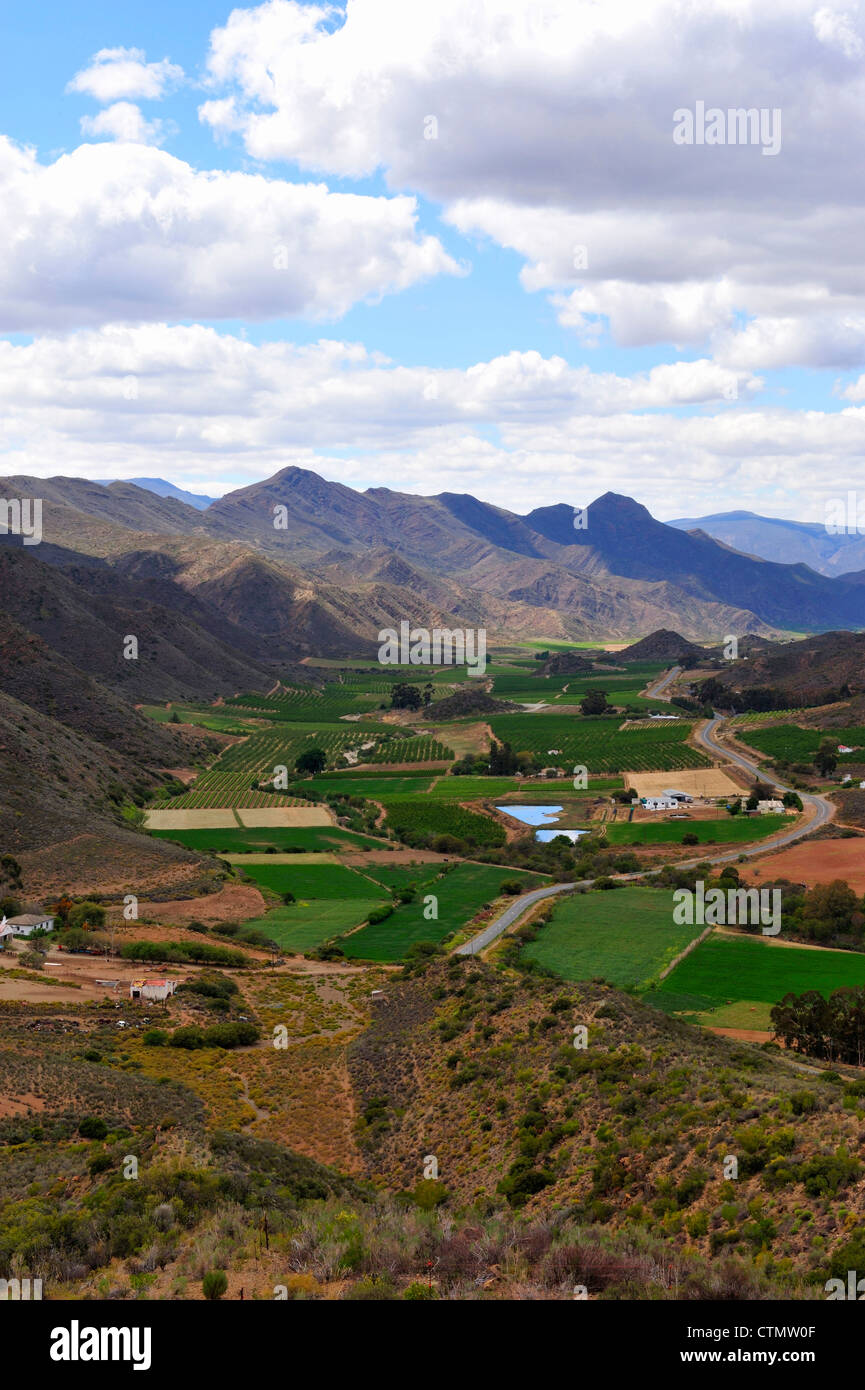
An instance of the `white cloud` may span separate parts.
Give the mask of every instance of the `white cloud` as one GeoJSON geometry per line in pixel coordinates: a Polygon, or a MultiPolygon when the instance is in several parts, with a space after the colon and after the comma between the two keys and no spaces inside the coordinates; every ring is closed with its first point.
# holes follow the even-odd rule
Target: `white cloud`
{"type": "Polygon", "coordinates": [[[861,57],[865,48],[861,37],[855,28],[855,19],[847,13],[835,11],[827,7],[819,9],[814,17],[814,30],[819,40],[828,46],[838,48],[847,58],[852,59],[861,57]]]}
{"type": "Polygon", "coordinates": [[[148,64],[143,49],[118,47],[102,49],[94,55],[89,66],[79,71],[67,85],[67,91],[90,95],[102,103],[115,102],[125,98],[159,100],[167,89],[179,83],[184,77],[183,69],[166,59],[148,64]]]}
{"type": "Polygon", "coordinates": [[[765,364],[848,367],[852,350],[865,362],[856,324],[865,312],[865,269],[860,251],[865,192],[851,172],[865,160],[863,21],[854,7],[803,0],[702,0],[698,6],[670,0],[500,0],[437,0],[435,5],[406,5],[404,0],[352,0],[345,10],[273,0],[256,8],[238,9],[212,34],[208,70],[212,92],[199,114],[221,136],[240,135],[250,155],[355,178],[383,169],[391,187],[418,191],[443,203],[447,219],[467,234],[487,236],[525,257],[524,288],[552,292],[562,320],[591,343],[606,329],[623,345],[662,343],[723,349],[736,366],[758,370],[765,364]],[[680,146],[672,141],[673,113],[700,100],[708,106],[780,109],[784,137],[779,155],[766,160],[754,146],[680,146]],[[423,138],[429,115],[437,121],[436,139],[423,138]],[[588,248],[588,266],[575,263],[574,250],[588,248]]]}
{"type": "Polygon", "coordinates": [[[865,439],[865,409],[849,407],[835,413],[762,410],[742,403],[760,383],[738,377],[709,362],[663,364],[632,380],[517,351],[463,370],[396,366],[356,344],[325,340],[304,347],[276,341],[257,345],[211,328],[153,325],[101,329],[39,339],[29,345],[0,343],[0,444],[7,473],[165,476],[212,493],[269,475],[293,461],[357,486],[380,485],[422,493],[463,490],[516,510],[561,500],[579,502],[609,489],[636,495],[665,517],[733,507],[778,511],[805,519],[823,514],[822,496],[856,486],[865,439]],[[671,414],[680,405],[703,406],[706,413],[671,414]],[[741,402],[724,397],[734,384],[741,402]]]}
{"type": "Polygon", "coordinates": [[[167,133],[166,124],[159,119],[148,121],[138,106],[128,102],[116,102],[93,116],[83,116],[80,121],[82,133],[87,136],[99,137],[103,136],[122,142],[149,144],[160,144],[167,133]]]}
{"type": "Polygon", "coordinates": [[[355,303],[407,287],[424,278],[458,270],[437,239],[418,231],[416,201],[410,197],[377,197],[331,192],[322,184],[295,184],[240,172],[200,171],[162,151],[141,144],[87,144],[45,166],[34,155],[0,136],[0,237],[6,250],[0,264],[0,331],[33,331],[121,320],[241,317],[252,320],[294,315],[324,318],[340,316],[355,303]]]}

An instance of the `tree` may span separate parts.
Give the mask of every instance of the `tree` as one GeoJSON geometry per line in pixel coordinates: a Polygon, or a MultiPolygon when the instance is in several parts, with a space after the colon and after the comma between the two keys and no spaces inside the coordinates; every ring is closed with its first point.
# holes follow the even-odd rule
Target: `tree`
{"type": "Polygon", "coordinates": [[[68,914],[68,924],[71,928],[92,929],[98,928],[104,925],[106,914],[105,909],[92,901],[87,901],[73,905],[68,914]]]}
{"type": "Polygon", "coordinates": [[[434,690],[433,686],[431,682],[427,682],[423,689],[423,702],[425,707],[428,707],[431,703],[434,690]]]}
{"type": "Polygon", "coordinates": [[[0,888],[7,888],[14,892],[20,891],[22,887],[21,868],[20,864],[12,855],[4,854],[0,856],[0,888]]]}
{"type": "Polygon", "coordinates": [[[824,740],[814,758],[814,765],[821,776],[829,776],[837,767],[838,759],[832,743],[828,740],[824,740]]]}
{"type": "Polygon", "coordinates": [[[322,749],[315,747],[303,752],[295,761],[295,770],[300,773],[314,775],[320,773],[325,768],[327,761],[326,753],[322,749]]]}
{"type": "Polygon", "coordinates": [[[424,701],[421,691],[417,686],[404,682],[396,682],[392,688],[391,693],[391,708],[397,709],[404,708],[415,710],[419,709],[424,701]]]}
{"type": "Polygon", "coordinates": [[[518,761],[509,742],[505,742],[500,744],[492,739],[489,760],[489,775],[511,775],[517,769],[518,761]]]}
{"type": "Polygon", "coordinates": [[[604,714],[609,708],[606,690],[588,690],[580,703],[580,708],[583,715],[589,716],[604,714]]]}

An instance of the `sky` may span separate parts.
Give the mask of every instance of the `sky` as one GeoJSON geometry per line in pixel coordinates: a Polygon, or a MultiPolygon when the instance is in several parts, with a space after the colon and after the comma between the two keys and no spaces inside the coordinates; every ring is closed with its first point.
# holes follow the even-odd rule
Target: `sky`
{"type": "Polygon", "coordinates": [[[161,478],[215,496],[296,464],[357,488],[467,492],[517,512],[560,501],[581,507],[608,489],[636,497],[662,520],[740,509],[819,521],[833,501],[859,488],[865,450],[865,258],[862,254],[865,16],[854,3],[785,0],[434,0],[356,0],[330,5],[281,0],[234,10],[213,0],[38,1],[6,10],[0,91],[0,468],[5,475],[161,478]]]}

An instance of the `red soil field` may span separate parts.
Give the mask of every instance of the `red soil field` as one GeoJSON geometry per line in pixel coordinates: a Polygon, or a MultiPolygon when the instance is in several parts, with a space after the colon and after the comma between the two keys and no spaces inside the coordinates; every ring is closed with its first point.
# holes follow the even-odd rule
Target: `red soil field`
{"type": "Polygon", "coordinates": [[[760,859],[756,866],[741,866],[742,878],[752,883],[764,882],[777,878],[787,878],[794,882],[804,883],[809,887],[839,879],[846,880],[857,894],[865,893],[865,837],[852,839],[822,840],[799,844],[760,859]]]}

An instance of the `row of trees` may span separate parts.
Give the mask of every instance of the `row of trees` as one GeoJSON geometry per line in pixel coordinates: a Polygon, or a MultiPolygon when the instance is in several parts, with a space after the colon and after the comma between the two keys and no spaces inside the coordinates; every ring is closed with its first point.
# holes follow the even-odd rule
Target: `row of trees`
{"type": "Polygon", "coordinates": [[[713,676],[693,687],[701,703],[738,713],[751,712],[763,712],[788,708],[792,703],[816,706],[850,698],[852,692],[846,683],[837,688],[829,688],[804,696],[800,694],[794,698],[790,691],[769,686],[733,689],[713,676]]]}
{"type": "Polygon", "coordinates": [[[785,936],[826,946],[863,951],[865,947],[865,903],[845,881],[839,879],[807,889],[784,881],[775,885],[782,889],[782,929],[785,936]]]}
{"type": "Polygon", "coordinates": [[[772,1008],[770,1016],[776,1037],[792,1050],[825,1060],[859,1066],[865,1065],[865,988],[846,987],[834,991],[828,999],[814,989],[799,995],[790,992],[772,1008]]]}

